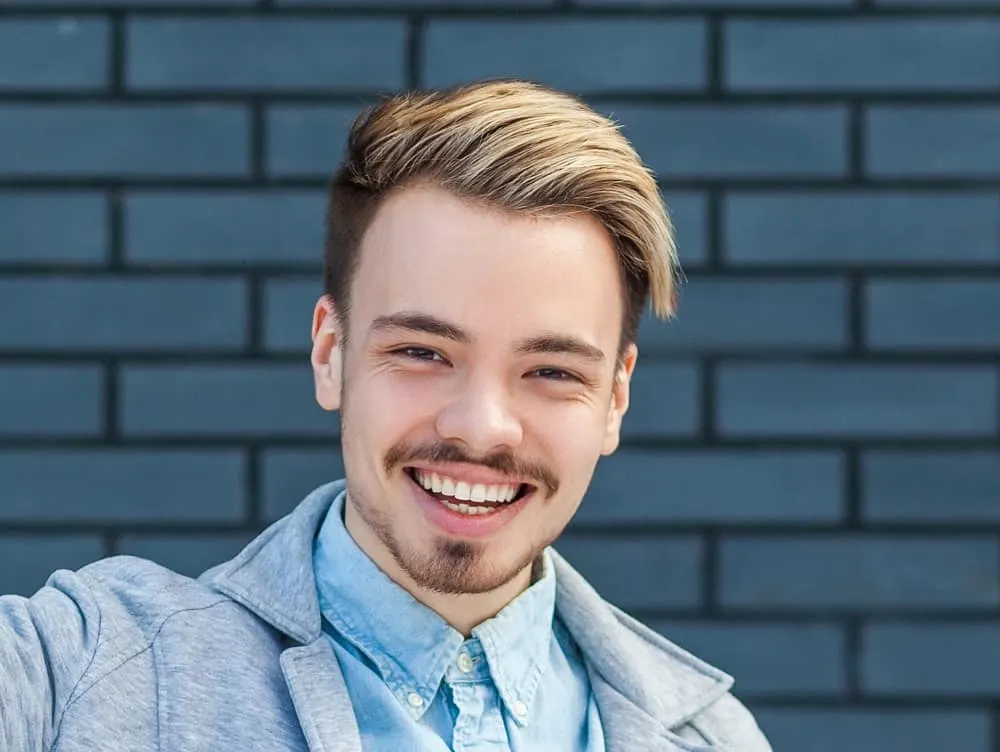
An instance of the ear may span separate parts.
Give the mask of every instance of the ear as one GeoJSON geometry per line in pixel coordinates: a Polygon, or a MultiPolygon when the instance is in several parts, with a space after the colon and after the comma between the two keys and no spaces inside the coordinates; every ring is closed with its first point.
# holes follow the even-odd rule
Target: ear
{"type": "Polygon", "coordinates": [[[620,431],[623,418],[629,407],[630,393],[630,380],[634,370],[638,354],[636,345],[632,343],[626,349],[623,355],[621,365],[616,373],[612,391],[612,396],[607,417],[606,429],[602,449],[602,455],[610,455],[617,449],[620,441],[620,431]]]}
{"type": "Polygon", "coordinates": [[[314,310],[312,325],[312,337],[311,364],[313,369],[317,402],[323,409],[331,411],[339,409],[341,400],[343,351],[341,332],[334,302],[330,297],[324,295],[318,300],[314,310]]]}

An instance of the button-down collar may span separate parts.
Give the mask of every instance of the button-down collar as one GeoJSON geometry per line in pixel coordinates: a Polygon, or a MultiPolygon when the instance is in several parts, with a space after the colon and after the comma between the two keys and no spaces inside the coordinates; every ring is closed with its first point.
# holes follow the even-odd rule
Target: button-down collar
{"type": "Polygon", "coordinates": [[[549,661],[556,588],[555,574],[548,551],[543,556],[539,574],[534,583],[494,617],[475,627],[468,639],[384,574],[358,546],[344,526],[343,513],[346,493],[342,492],[333,503],[315,541],[314,564],[320,607],[329,624],[371,660],[398,701],[418,718],[427,710],[450,668],[466,674],[484,657],[491,678],[515,722],[527,723],[536,691],[549,661]]]}

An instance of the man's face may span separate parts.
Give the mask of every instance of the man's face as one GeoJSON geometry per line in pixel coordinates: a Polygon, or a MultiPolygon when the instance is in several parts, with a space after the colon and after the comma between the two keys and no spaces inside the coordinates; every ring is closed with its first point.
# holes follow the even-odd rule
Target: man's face
{"type": "Polygon", "coordinates": [[[342,449],[348,485],[348,524],[362,548],[384,571],[400,571],[421,587],[444,593],[484,593],[505,585],[528,568],[541,551],[559,536],[579,506],[600,456],[616,449],[621,418],[628,405],[628,382],[635,360],[635,347],[628,349],[622,369],[614,369],[623,312],[616,253],[608,235],[594,218],[584,214],[568,217],[515,217],[462,201],[438,188],[417,185],[392,195],[380,209],[365,236],[351,294],[352,303],[346,352],[340,352],[340,339],[320,334],[332,321],[326,298],[316,306],[313,361],[320,404],[342,412],[342,449]]]}

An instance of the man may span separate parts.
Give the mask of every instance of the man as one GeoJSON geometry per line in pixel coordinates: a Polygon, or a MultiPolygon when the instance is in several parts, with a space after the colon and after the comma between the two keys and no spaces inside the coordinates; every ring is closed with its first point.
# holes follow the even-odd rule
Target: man
{"type": "Polygon", "coordinates": [[[236,557],[193,580],[132,557],[109,558],[75,573],[57,572],[33,598],[0,601],[0,739],[3,750],[163,750],[193,752],[221,750],[611,752],[643,750],[764,752],[770,748],[749,713],[729,694],[730,680],[609,605],[551,548],[581,503],[598,458],[615,451],[637,357],[635,334],[647,301],[661,317],[673,311],[677,266],[671,228],[653,179],[615,126],[567,95],[522,82],[497,82],[389,98],[357,121],[331,190],[325,256],[325,289],[311,323],[316,397],[321,408],[340,411],[346,480],[319,488],[236,557]]]}

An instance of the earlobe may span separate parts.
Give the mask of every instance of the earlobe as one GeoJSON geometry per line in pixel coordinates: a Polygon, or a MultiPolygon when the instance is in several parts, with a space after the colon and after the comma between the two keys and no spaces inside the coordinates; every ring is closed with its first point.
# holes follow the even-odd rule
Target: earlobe
{"type": "Polygon", "coordinates": [[[315,306],[312,325],[312,341],[311,364],[313,369],[317,403],[324,409],[332,411],[340,408],[342,372],[342,338],[334,304],[328,296],[322,296],[315,306]]]}
{"type": "Polygon", "coordinates": [[[630,344],[623,355],[621,364],[615,377],[607,418],[606,431],[602,448],[602,454],[609,455],[616,451],[620,442],[621,424],[630,404],[630,381],[636,363],[638,352],[635,344],[630,344]]]}

